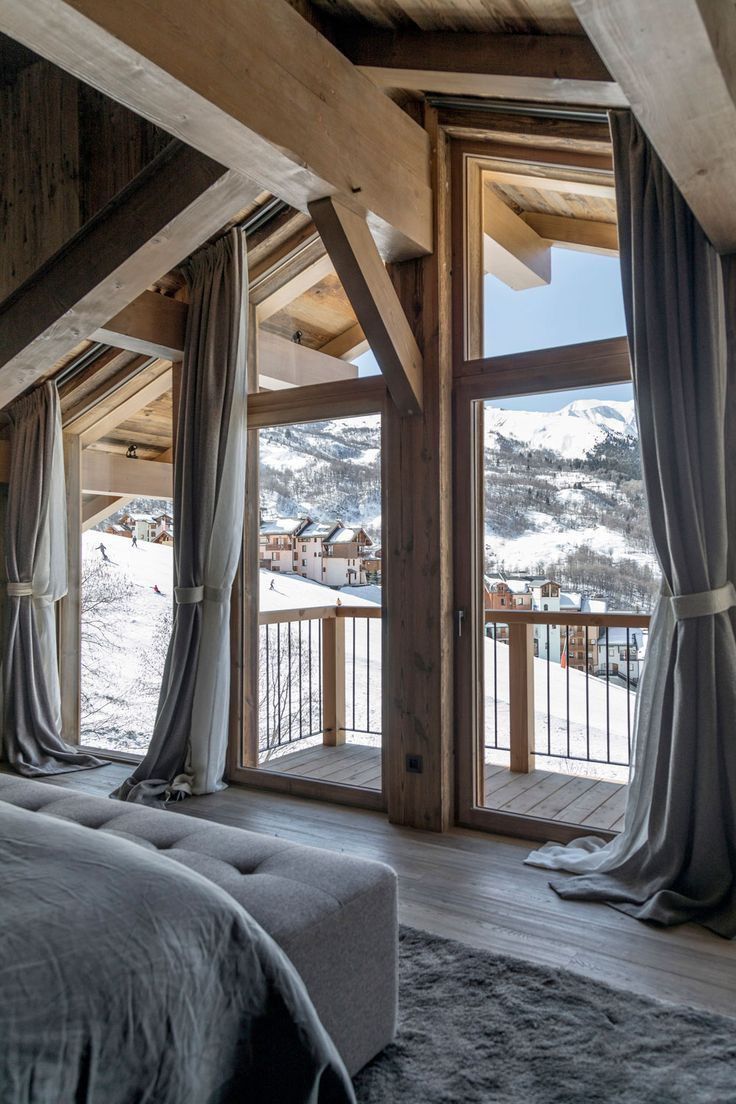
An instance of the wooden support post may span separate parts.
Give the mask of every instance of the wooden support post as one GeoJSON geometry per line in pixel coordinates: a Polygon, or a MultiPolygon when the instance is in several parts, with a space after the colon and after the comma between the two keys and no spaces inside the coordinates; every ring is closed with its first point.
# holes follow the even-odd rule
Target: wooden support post
{"type": "Polygon", "coordinates": [[[515,772],[528,773],[530,769],[530,762],[534,747],[534,626],[530,623],[510,623],[509,628],[509,683],[510,705],[510,769],[515,772]]]}
{"type": "Polygon", "coordinates": [[[432,148],[433,183],[436,250],[429,258],[393,266],[392,277],[400,300],[410,320],[423,355],[423,412],[413,417],[402,417],[394,403],[385,403],[383,460],[385,505],[384,568],[383,731],[384,776],[390,821],[444,832],[452,823],[453,651],[451,516],[451,392],[452,374],[450,282],[449,182],[446,142],[433,109],[427,107],[425,119],[432,148]]]}
{"type": "Polygon", "coordinates": [[[81,442],[78,436],[64,434],[64,443],[68,545],[68,587],[66,596],[59,602],[59,662],[61,693],[62,730],[64,739],[67,743],[76,744],[80,742],[81,708],[81,587],[82,562],[81,545],[82,523],[82,501],[81,486],[82,452],[81,442]]]}
{"type": "Polygon", "coordinates": [[[323,745],[328,746],[339,746],[346,742],[345,721],[345,622],[344,618],[330,617],[322,620],[322,671],[323,729],[323,745]]]}
{"type": "MultiPolygon", "coordinates": [[[[260,638],[259,615],[259,434],[257,429],[249,429],[247,436],[244,523],[241,558],[233,586],[231,601],[231,686],[227,773],[230,778],[243,767],[256,768],[259,764],[259,646],[260,638]]],[[[248,390],[258,387],[258,342],[256,308],[250,304],[248,320],[248,357],[247,368],[248,390]]]]}

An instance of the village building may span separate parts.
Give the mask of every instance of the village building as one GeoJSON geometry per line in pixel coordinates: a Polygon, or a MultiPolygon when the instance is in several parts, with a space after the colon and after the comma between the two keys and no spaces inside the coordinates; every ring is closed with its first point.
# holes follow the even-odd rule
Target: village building
{"type": "Polygon", "coordinates": [[[366,552],[374,543],[362,527],[345,527],[340,520],[324,522],[309,517],[297,518],[276,518],[261,521],[259,543],[259,563],[262,568],[280,572],[291,572],[332,587],[364,585],[367,581],[366,552]]]}

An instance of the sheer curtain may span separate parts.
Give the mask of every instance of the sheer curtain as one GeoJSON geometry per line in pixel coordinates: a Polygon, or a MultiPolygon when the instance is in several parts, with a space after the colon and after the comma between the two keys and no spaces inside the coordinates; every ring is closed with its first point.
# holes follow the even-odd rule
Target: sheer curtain
{"type": "Polygon", "coordinates": [[[734,356],[728,359],[723,274],[719,260],[636,120],[626,111],[611,116],[618,206],[622,274],[644,476],[652,532],[665,583],[653,616],[637,705],[634,758],[623,832],[608,845],[592,836],[564,846],[550,844],[528,857],[528,863],[576,873],[576,877],[550,883],[562,897],[603,900],[636,917],[668,925],[695,919],[727,938],[736,936],[736,619],[734,503],[736,499],[736,376],[734,356]]]}
{"type": "Polygon", "coordinates": [[[230,676],[230,595],[241,549],[245,491],[247,378],[246,373],[247,273],[244,237],[237,229],[195,254],[183,268],[190,293],[174,466],[174,571],[176,608],[152,740],[146,756],[133,773],[111,796],[124,800],[145,801],[211,792],[222,788],[227,746],[230,676]]]}
{"type": "Polygon", "coordinates": [[[61,423],[56,385],[50,381],[14,404],[8,411],[10,422],[10,474],[6,512],[5,557],[8,595],[3,673],[2,743],[6,759],[19,773],[29,776],[55,774],[104,765],[100,761],[65,744],[62,739],[61,706],[57,656],[55,604],[67,592],[67,520],[61,423]]]}

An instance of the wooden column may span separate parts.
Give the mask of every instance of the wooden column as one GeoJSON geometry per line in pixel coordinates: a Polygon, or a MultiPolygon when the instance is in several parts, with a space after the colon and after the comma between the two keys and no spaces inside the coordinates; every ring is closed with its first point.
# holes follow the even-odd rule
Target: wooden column
{"type": "Polygon", "coordinates": [[[510,705],[510,770],[516,772],[528,773],[534,744],[534,626],[530,623],[513,623],[509,624],[509,683],[510,705]]]}
{"type": "MultiPolygon", "coordinates": [[[[248,430],[247,438],[244,525],[241,561],[236,575],[231,598],[231,691],[229,743],[227,773],[231,775],[241,767],[257,767],[259,754],[258,712],[259,708],[259,547],[259,435],[258,430],[248,430]]],[[[250,305],[248,321],[248,394],[258,392],[258,353],[256,307],[250,305]]]]}
{"type": "Polygon", "coordinates": [[[322,681],[323,717],[323,745],[328,746],[339,746],[346,742],[345,721],[345,619],[338,617],[322,619],[322,681]]]}
{"type": "Polygon", "coordinates": [[[425,122],[431,140],[436,250],[431,256],[393,266],[392,278],[423,355],[423,413],[402,417],[392,402],[387,402],[384,419],[384,485],[385,489],[383,707],[384,771],[389,817],[392,822],[438,831],[447,830],[452,820],[452,748],[453,682],[451,510],[451,346],[449,184],[446,143],[433,109],[427,108],[425,122]]]}
{"type": "Polygon", "coordinates": [[[59,663],[61,687],[62,729],[64,741],[75,744],[80,742],[81,684],[81,645],[82,497],[81,491],[82,447],[79,435],[64,434],[64,448],[68,542],[68,592],[59,604],[59,663]]]}

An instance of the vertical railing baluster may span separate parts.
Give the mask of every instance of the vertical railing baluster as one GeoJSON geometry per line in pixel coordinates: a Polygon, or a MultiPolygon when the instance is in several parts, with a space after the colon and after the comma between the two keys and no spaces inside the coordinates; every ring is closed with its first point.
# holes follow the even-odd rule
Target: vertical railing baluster
{"type": "Polygon", "coordinates": [[[276,659],[277,687],[276,708],[277,712],[276,717],[278,722],[277,737],[279,747],[282,741],[282,706],[281,683],[281,659],[280,622],[277,622],[277,654],[276,659]]]}
{"type": "Polygon", "coordinates": [[[590,675],[589,670],[590,665],[589,660],[589,628],[586,622],[585,629],[585,668],[586,672],[585,687],[585,704],[586,726],[586,757],[590,760],[590,730],[589,707],[589,679],[590,675]]]}
{"type": "Polygon", "coordinates": [[[318,622],[318,633],[317,637],[318,647],[318,702],[319,706],[318,713],[318,722],[324,738],[323,715],[323,675],[322,644],[323,628],[324,622],[320,619],[318,622]]]}
{"type": "MultiPolygon", "coordinates": [[[[494,746],[497,750],[499,746],[498,711],[498,684],[497,661],[498,624],[493,622],[493,653],[494,675],[494,746]]],[[[485,658],[485,652],[482,657],[485,658]]]]}
{"type": "Polygon", "coordinates": [[[626,670],[627,680],[626,712],[627,720],[627,758],[630,763],[631,756],[631,729],[630,696],[630,627],[626,628],[626,642],[627,664],[626,670]]]}
{"type": "Polygon", "coordinates": [[[292,704],[292,690],[293,680],[292,657],[292,624],[290,621],[287,626],[288,633],[287,638],[287,670],[288,684],[287,688],[288,698],[288,742],[292,743],[292,719],[293,715],[292,704]]]}
{"type": "Polygon", "coordinates": [[[352,619],[352,731],[356,731],[356,639],[356,619],[354,616],[352,619]]]}
{"type": "Polygon", "coordinates": [[[370,696],[371,674],[370,649],[370,640],[371,618],[365,617],[366,633],[366,726],[365,724],[366,731],[370,731],[370,696]]]}
{"type": "Polygon", "coordinates": [[[567,724],[567,758],[569,758],[569,625],[565,625],[565,713],[567,724]]]}
{"type": "Polygon", "coordinates": [[[547,710],[547,754],[551,755],[551,703],[550,662],[550,625],[548,621],[546,628],[546,688],[547,710]]]}
{"type": "Polygon", "coordinates": [[[265,686],[266,708],[266,749],[270,748],[270,691],[269,678],[270,664],[269,635],[270,625],[266,623],[265,628],[265,686]]]}
{"type": "Polygon", "coordinates": [[[608,639],[610,635],[610,628],[606,628],[606,758],[610,764],[611,758],[611,731],[610,708],[610,661],[608,653],[608,639]]]}
{"type": "Polygon", "coordinates": [[[298,642],[299,688],[299,739],[303,739],[303,670],[302,647],[303,623],[300,619],[298,623],[298,642]]]}

